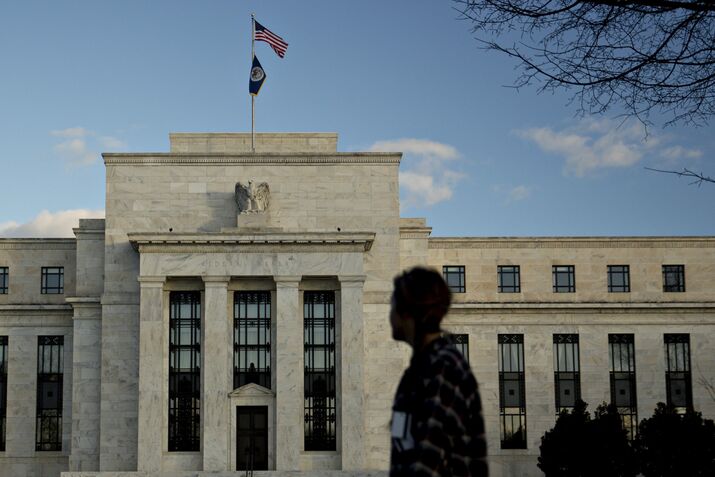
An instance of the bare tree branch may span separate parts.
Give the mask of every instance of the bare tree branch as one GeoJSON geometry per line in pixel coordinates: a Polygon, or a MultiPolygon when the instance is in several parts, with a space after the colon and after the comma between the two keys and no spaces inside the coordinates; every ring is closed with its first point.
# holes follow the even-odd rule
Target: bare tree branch
{"type": "Polygon", "coordinates": [[[684,177],[696,179],[688,184],[691,185],[696,185],[700,186],[704,182],[708,182],[715,183],[715,179],[705,175],[701,172],[702,173],[697,173],[685,168],[681,171],[665,170],[657,169],[655,168],[645,167],[646,170],[657,172],[670,174],[674,174],[680,177],[684,177]]]}
{"type": "Polygon", "coordinates": [[[534,84],[543,92],[566,88],[574,93],[570,101],[579,106],[579,113],[602,113],[617,105],[625,110],[625,117],[635,117],[648,126],[652,113],[667,114],[665,125],[678,123],[705,125],[715,114],[715,0],[604,0],[596,1],[574,0],[453,0],[462,18],[471,22],[477,39],[484,48],[505,54],[517,60],[520,71],[513,85],[517,88],[534,84]]]}

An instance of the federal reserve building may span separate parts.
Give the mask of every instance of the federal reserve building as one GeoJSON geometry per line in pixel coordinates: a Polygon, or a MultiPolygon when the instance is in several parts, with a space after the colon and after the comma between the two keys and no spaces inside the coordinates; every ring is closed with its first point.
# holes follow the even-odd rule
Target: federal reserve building
{"type": "Polygon", "coordinates": [[[424,219],[400,217],[399,182],[400,153],[338,152],[335,133],[257,133],[253,152],[250,133],[178,133],[170,135],[170,152],[103,153],[106,172],[106,219],[81,219],[72,238],[0,238],[0,477],[79,477],[276,475],[385,476],[389,465],[391,404],[400,377],[410,360],[410,347],[392,340],[388,319],[393,277],[416,264],[431,267],[442,273],[453,293],[453,306],[443,326],[468,360],[479,382],[487,433],[491,476],[542,476],[536,464],[542,435],[554,426],[557,415],[583,398],[592,410],[602,402],[615,403],[629,436],[635,435],[637,422],[652,415],[658,401],[715,416],[715,237],[632,237],[439,237],[424,219]]]}

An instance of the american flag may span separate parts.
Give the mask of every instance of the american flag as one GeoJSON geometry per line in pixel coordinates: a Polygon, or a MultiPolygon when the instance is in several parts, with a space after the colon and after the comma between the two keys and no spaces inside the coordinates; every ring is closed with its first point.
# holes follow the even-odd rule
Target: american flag
{"type": "Polygon", "coordinates": [[[255,24],[255,40],[267,42],[273,49],[279,57],[283,58],[287,50],[288,44],[280,37],[263,26],[257,21],[254,20],[255,24]]]}

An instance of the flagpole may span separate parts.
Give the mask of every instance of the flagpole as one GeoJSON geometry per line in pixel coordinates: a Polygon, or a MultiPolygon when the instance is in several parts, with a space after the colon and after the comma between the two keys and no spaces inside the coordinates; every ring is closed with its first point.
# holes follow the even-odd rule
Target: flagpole
{"type": "MultiPolygon", "coordinates": [[[[251,138],[252,152],[255,153],[255,95],[251,94],[251,118],[252,122],[251,124],[252,128],[251,133],[251,138]]],[[[251,65],[255,56],[255,14],[253,13],[251,14],[252,28],[252,44],[251,65]]]]}

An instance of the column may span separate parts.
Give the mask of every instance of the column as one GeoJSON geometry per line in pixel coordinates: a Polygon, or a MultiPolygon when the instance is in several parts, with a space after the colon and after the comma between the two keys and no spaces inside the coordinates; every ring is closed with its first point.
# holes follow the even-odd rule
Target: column
{"type": "Polygon", "coordinates": [[[90,297],[82,298],[72,297],[66,299],[74,308],[73,324],[72,397],[71,454],[69,460],[70,471],[99,471],[100,408],[101,368],[101,305],[98,298],[90,297]]]}
{"type": "Polygon", "coordinates": [[[231,361],[233,349],[232,344],[232,329],[228,313],[228,285],[230,276],[203,276],[205,286],[202,327],[202,339],[201,349],[202,361],[201,378],[202,382],[201,405],[203,471],[228,471],[230,464],[229,435],[231,427],[231,417],[228,394],[232,391],[231,361]]]}
{"type": "Polygon", "coordinates": [[[164,337],[168,330],[163,320],[163,289],[165,277],[161,276],[139,277],[140,287],[139,359],[138,439],[138,470],[142,472],[157,472],[161,471],[162,453],[167,411],[163,405],[162,393],[164,388],[165,375],[163,367],[166,343],[164,337]]]}
{"type": "MultiPolygon", "coordinates": [[[[5,456],[9,457],[28,458],[33,457],[35,452],[35,434],[37,383],[37,369],[38,339],[36,334],[10,334],[8,338],[8,373],[6,423],[6,449],[5,456]]],[[[26,327],[25,333],[35,331],[26,327]]],[[[23,472],[28,469],[22,467],[23,472]]]]}
{"type": "Polygon", "coordinates": [[[276,389],[276,470],[300,470],[300,453],[303,448],[304,440],[303,405],[304,401],[303,390],[303,314],[301,309],[299,292],[300,276],[275,276],[276,288],[276,342],[274,348],[276,355],[275,379],[276,389]]]}
{"type": "Polygon", "coordinates": [[[342,470],[359,470],[364,468],[364,366],[365,362],[364,341],[363,296],[364,275],[352,275],[339,277],[341,287],[340,294],[340,375],[341,429],[340,440],[342,463],[342,470]]]}

